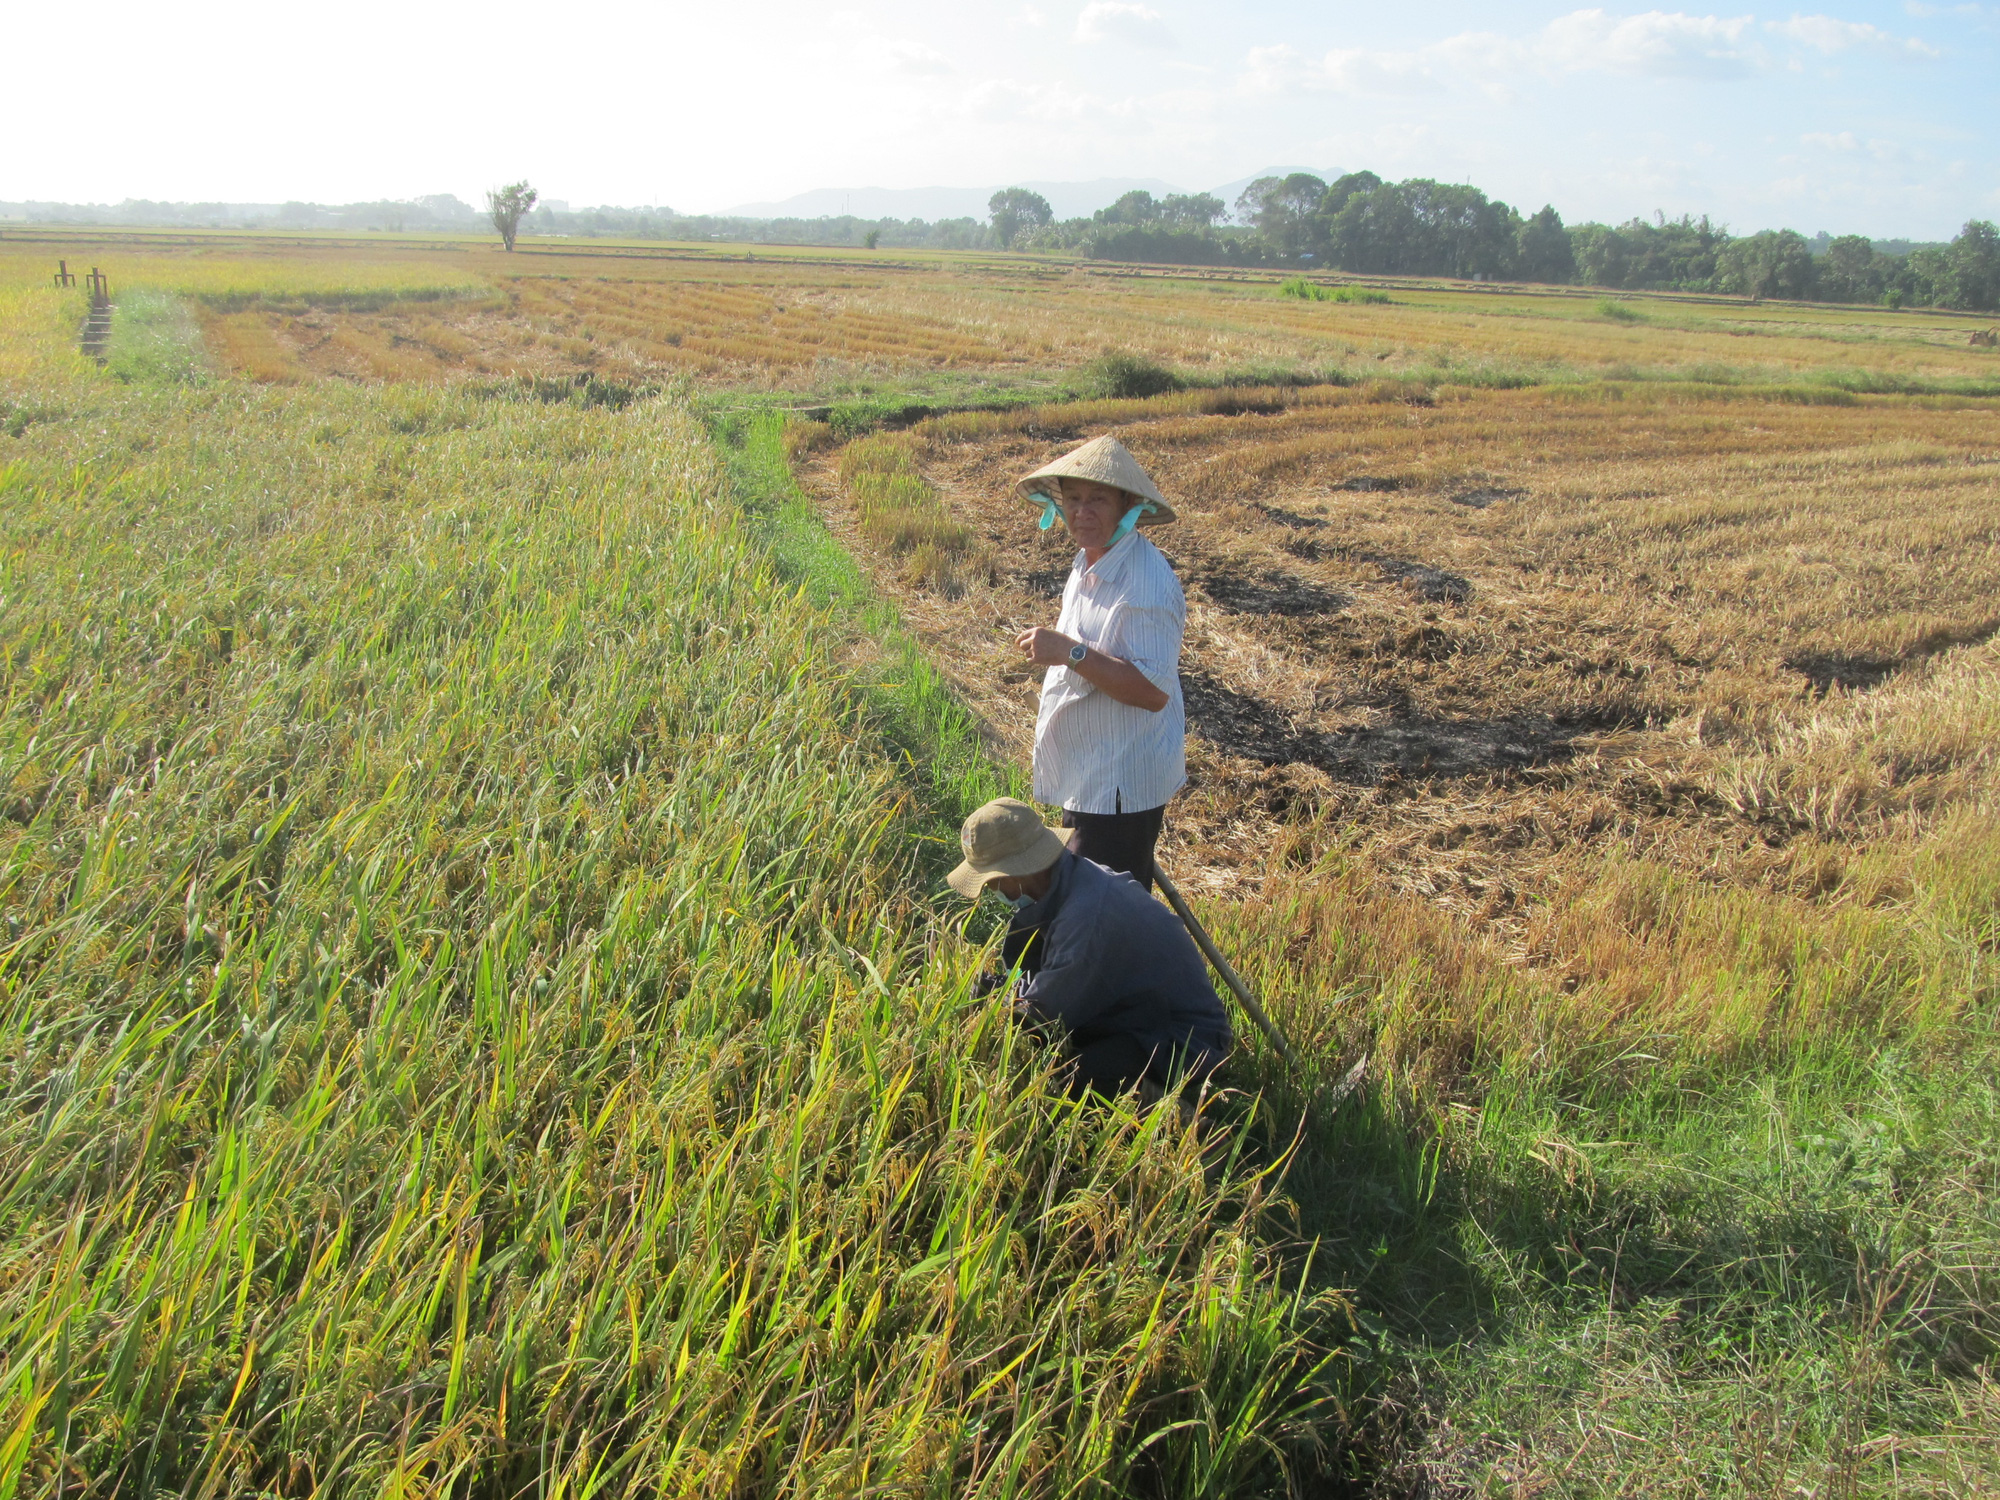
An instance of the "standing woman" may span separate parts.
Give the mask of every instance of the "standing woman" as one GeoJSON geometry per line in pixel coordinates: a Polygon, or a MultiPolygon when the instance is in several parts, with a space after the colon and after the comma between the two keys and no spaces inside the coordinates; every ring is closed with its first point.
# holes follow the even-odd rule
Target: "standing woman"
{"type": "Polygon", "coordinates": [[[1166,802],[1185,784],[1184,713],[1178,666],[1186,615],[1183,592],[1169,562],[1139,529],[1172,522],[1175,512],[1128,450],[1108,434],[1093,440],[1020,480],[1016,492],[1044,507],[1039,524],[1046,531],[1059,514],[1078,547],[1056,628],[1035,627],[1022,632],[1016,644],[1028,660],[1046,666],[1034,746],[1034,796],[1059,807],[1072,851],[1112,870],[1128,873],[1150,890],[1166,802]]]}

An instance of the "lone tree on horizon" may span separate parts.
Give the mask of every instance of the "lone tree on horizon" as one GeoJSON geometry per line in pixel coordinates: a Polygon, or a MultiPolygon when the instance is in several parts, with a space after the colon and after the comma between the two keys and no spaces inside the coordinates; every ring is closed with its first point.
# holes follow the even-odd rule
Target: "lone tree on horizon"
{"type": "Polygon", "coordinates": [[[1038,193],[1019,187],[1009,187],[994,193],[989,200],[989,211],[995,236],[1003,248],[1011,247],[1023,231],[1045,227],[1053,223],[1053,212],[1047,200],[1038,193]]]}
{"type": "Polygon", "coordinates": [[[498,189],[489,189],[487,193],[489,217],[503,240],[505,250],[511,253],[514,249],[521,219],[532,210],[538,199],[538,192],[523,180],[498,189]]]}

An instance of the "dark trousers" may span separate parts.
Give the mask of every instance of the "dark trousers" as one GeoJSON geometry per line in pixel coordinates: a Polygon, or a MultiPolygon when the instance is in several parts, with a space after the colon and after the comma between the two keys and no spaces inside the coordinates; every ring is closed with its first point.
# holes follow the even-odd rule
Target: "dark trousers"
{"type": "Polygon", "coordinates": [[[1073,831],[1067,845],[1074,853],[1114,871],[1129,874],[1149,891],[1153,888],[1155,847],[1162,829],[1165,810],[1163,806],[1144,811],[1095,814],[1063,810],[1060,825],[1073,831]]]}
{"type": "Polygon", "coordinates": [[[1114,1097],[1147,1082],[1168,1088],[1184,1073],[1199,1081],[1220,1066],[1223,1057],[1198,1046],[1153,1048],[1132,1036],[1119,1034],[1072,1046],[1065,1064],[1072,1094],[1091,1092],[1114,1097]]]}

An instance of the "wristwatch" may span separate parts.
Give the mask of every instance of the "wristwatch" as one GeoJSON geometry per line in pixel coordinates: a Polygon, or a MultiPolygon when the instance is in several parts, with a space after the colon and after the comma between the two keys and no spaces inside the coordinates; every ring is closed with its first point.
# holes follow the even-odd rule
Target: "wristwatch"
{"type": "Polygon", "coordinates": [[[1069,662],[1074,666],[1080,666],[1086,659],[1088,652],[1088,646],[1080,641],[1067,652],[1069,662]]]}

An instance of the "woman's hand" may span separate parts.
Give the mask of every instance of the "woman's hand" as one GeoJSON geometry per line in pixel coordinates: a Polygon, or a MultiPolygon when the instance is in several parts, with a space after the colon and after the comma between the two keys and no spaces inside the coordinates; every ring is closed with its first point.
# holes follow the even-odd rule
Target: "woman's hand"
{"type": "Polygon", "coordinates": [[[1028,661],[1045,666],[1066,666],[1117,702],[1152,712],[1163,710],[1171,699],[1134,665],[1090,647],[1080,665],[1071,661],[1069,655],[1077,640],[1052,629],[1036,627],[1020,632],[1016,644],[1028,661]]]}
{"type": "Polygon", "coordinates": [[[1021,632],[1015,644],[1028,661],[1044,666],[1069,665],[1069,653],[1078,643],[1075,639],[1054,630],[1042,627],[1033,627],[1021,632]]]}

